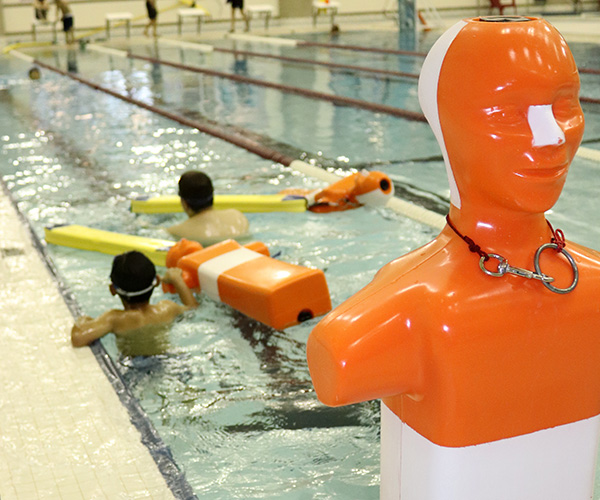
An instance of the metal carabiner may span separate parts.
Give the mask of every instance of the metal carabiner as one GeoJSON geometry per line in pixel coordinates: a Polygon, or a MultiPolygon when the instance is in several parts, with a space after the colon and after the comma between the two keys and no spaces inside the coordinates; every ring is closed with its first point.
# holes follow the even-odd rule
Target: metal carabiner
{"type": "Polygon", "coordinates": [[[533,279],[541,281],[545,284],[550,283],[555,279],[542,273],[536,268],[537,273],[526,269],[510,266],[506,258],[497,254],[487,254],[487,259],[484,255],[480,258],[479,265],[482,271],[487,274],[494,277],[501,277],[508,273],[511,274],[528,279],[533,279]],[[493,258],[499,261],[496,272],[488,270],[485,266],[485,262],[491,258],[493,258]]]}
{"type": "MultiPolygon", "coordinates": [[[[543,283],[548,289],[555,293],[564,294],[571,292],[577,285],[579,277],[578,267],[574,259],[563,247],[559,251],[568,259],[573,271],[573,282],[568,288],[559,288],[554,286],[547,282],[543,283]]],[[[541,274],[541,270],[539,262],[540,256],[543,251],[549,248],[556,250],[559,248],[557,244],[553,243],[547,243],[540,246],[536,252],[534,259],[534,266],[537,272],[541,274]]]]}

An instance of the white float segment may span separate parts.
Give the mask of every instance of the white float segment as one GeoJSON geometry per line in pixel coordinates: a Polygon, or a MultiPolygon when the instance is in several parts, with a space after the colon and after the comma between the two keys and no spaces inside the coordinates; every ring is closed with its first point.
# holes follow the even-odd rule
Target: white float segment
{"type": "Polygon", "coordinates": [[[297,46],[298,42],[297,40],[280,38],[272,37],[263,37],[254,35],[242,34],[228,34],[227,37],[228,38],[241,41],[245,41],[255,43],[260,43],[267,44],[293,47],[297,46]]]}
{"type": "Polygon", "coordinates": [[[171,39],[159,37],[158,42],[163,44],[170,45],[178,46],[180,47],[207,53],[213,52],[213,46],[206,44],[201,44],[171,39]]]}
{"type": "Polygon", "coordinates": [[[291,162],[290,167],[291,168],[304,174],[318,179],[331,184],[340,180],[342,178],[337,175],[327,171],[321,168],[307,163],[301,160],[295,160],[291,162]]]}
{"type": "Polygon", "coordinates": [[[363,205],[376,206],[385,206],[390,199],[394,196],[394,189],[392,183],[390,193],[385,193],[378,189],[356,196],[357,201],[363,205]]]}
{"type": "Polygon", "coordinates": [[[243,247],[226,253],[209,260],[199,266],[197,270],[198,274],[201,292],[205,293],[214,300],[221,302],[218,285],[218,279],[220,275],[229,270],[242,264],[266,256],[243,247]]]}
{"type": "Polygon", "coordinates": [[[399,419],[383,402],[381,408],[381,500],[472,500],[495,499],[526,500],[589,500],[593,494],[594,467],[600,426],[600,416],[515,437],[478,445],[454,448],[436,445],[419,434],[399,419]]]}
{"type": "Polygon", "coordinates": [[[87,44],[85,49],[89,50],[107,54],[112,55],[123,58],[127,58],[128,56],[127,52],[118,49],[110,48],[95,44],[87,44]]]}
{"type": "Polygon", "coordinates": [[[576,156],[600,163],[600,151],[595,149],[584,147],[579,147],[578,152],[577,150],[576,156]]]}
{"type": "Polygon", "coordinates": [[[16,50],[11,50],[9,53],[13,56],[17,58],[25,61],[29,63],[34,63],[35,59],[32,57],[16,50]]]}

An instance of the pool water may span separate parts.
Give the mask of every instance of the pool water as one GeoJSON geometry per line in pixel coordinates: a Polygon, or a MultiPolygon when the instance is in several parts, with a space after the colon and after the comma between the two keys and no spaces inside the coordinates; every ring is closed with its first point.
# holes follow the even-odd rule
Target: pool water
{"type": "MultiPolygon", "coordinates": [[[[200,499],[236,499],[378,499],[379,447],[378,443],[379,411],[376,402],[331,410],[316,401],[305,360],[305,342],[317,318],[279,333],[204,297],[199,308],[183,316],[170,330],[168,353],[150,358],[128,358],[118,353],[112,334],[101,340],[200,499]]],[[[136,235],[168,238],[163,228],[181,219],[181,215],[138,215],[130,213],[128,200],[139,195],[175,193],[178,178],[186,169],[200,168],[212,177],[217,193],[270,194],[288,187],[317,188],[321,183],[231,145],[44,70],[40,81],[30,81],[23,61],[0,59],[0,174],[40,240],[44,227],[71,222],[136,235]]],[[[147,62],[118,59],[90,51],[56,49],[32,53],[36,58],[138,99],[200,121],[218,123],[287,154],[342,172],[361,168],[385,170],[393,179],[399,192],[417,202],[444,211],[448,205],[448,188],[439,150],[428,125],[276,91],[187,72],[147,62]]],[[[363,287],[385,263],[432,240],[437,231],[389,211],[365,208],[327,215],[278,213],[248,214],[254,239],[264,242],[285,261],[324,270],[335,306],[363,287]]],[[[416,80],[387,78],[248,57],[241,61],[226,53],[205,55],[185,50],[133,45],[132,52],[259,78],[417,111],[416,80]]],[[[576,157],[562,197],[548,218],[571,239],[600,249],[596,199],[599,163],[576,157]]],[[[82,310],[92,316],[119,305],[107,288],[112,257],[49,245],[47,253],[82,310]]],[[[276,48],[221,41],[221,46],[417,73],[422,58],[310,49],[276,48]]],[[[434,39],[407,45],[393,32],[343,33],[335,42],[425,51],[434,39]]],[[[586,146],[599,148],[600,124],[598,109],[587,106],[586,146]]],[[[597,47],[574,43],[573,50],[580,65],[592,67],[597,47]]],[[[582,95],[598,98],[597,76],[582,76],[582,95]]],[[[310,40],[329,41],[328,35],[310,36],[310,40]]]]}

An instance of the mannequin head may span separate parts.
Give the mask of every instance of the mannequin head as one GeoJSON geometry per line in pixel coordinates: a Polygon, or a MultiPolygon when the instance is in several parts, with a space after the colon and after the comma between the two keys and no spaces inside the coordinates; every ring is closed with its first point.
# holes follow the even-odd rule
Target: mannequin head
{"type": "Polygon", "coordinates": [[[533,213],[543,213],[554,205],[563,187],[568,169],[583,136],[584,120],[578,98],[579,79],[574,59],[562,36],[546,21],[532,18],[494,16],[461,21],[447,31],[432,48],[423,66],[419,83],[420,103],[442,149],[451,185],[451,202],[457,208],[476,209],[483,206],[533,213]]]}

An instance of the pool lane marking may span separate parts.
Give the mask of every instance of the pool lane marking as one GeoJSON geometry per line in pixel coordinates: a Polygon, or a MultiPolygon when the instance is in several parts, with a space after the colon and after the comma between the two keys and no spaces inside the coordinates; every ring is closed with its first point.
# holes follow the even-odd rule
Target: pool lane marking
{"type": "Polygon", "coordinates": [[[397,117],[415,121],[426,122],[425,116],[421,112],[407,110],[391,106],[318,91],[256,79],[236,74],[201,68],[196,66],[191,66],[145,56],[128,53],[130,58],[168,66],[188,71],[204,74],[215,77],[227,79],[242,83],[254,85],[277,90],[283,92],[295,94],[314,99],[327,101],[337,105],[354,107],[378,113],[388,114],[397,117]]]}
{"type": "Polygon", "coordinates": [[[10,54],[17,58],[29,63],[34,63],[35,59],[32,57],[21,52],[17,50],[12,50],[11,49],[10,54]]]}
{"type": "Polygon", "coordinates": [[[115,56],[123,58],[127,58],[128,54],[126,51],[121,50],[107,47],[100,45],[90,43],[86,45],[86,49],[97,52],[104,53],[115,56]]]}
{"type": "Polygon", "coordinates": [[[207,53],[213,52],[214,48],[212,45],[195,43],[183,41],[168,38],[158,37],[158,42],[162,44],[171,45],[207,53]]]}
{"type": "Polygon", "coordinates": [[[260,36],[245,34],[228,34],[226,38],[239,41],[246,41],[254,43],[258,43],[283,46],[295,47],[299,44],[299,40],[281,38],[260,36]]]}
{"type": "Polygon", "coordinates": [[[379,112],[414,121],[426,122],[425,117],[422,113],[371,102],[302,88],[298,87],[251,78],[240,75],[192,66],[135,54],[115,49],[103,47],[91,43],[88,48],[98,51],[121,57],[127,57],[131,58],[173,67],[179,69],[204,74],[215,77],[233,80],[238,82],[260,86],[315,99],[328,101],[338,105],[352,106],[374,112],[379,112]]]}
{"type": "Polygon", "coordinates": [[[301,40],[261,36],[245,34],[228,34],[227,38],[235,40],[267,44],[281,45],[293,47],[316,47],[343,50],[367,52],[394,55],[418,57],[425,57],[426,53],[420,52],[399,50],[395,49],[385,49],[374,47],[351,45],[332,44],[306,41],[301,40]]]}
{"type": "Polygon", "coordinates": [[[418,79],[419,75],[415,73],[402,72],[398,71],[343,64],[317,60],[284,56],[272,54],[238,50],[219,47],[213,47],[215,52],[229,53],[236,55],[271,59],[300,64],[306,64],[329,67],[337,69],[351,70],[356,72],[371,73],[402,78],[418,79]]]}

